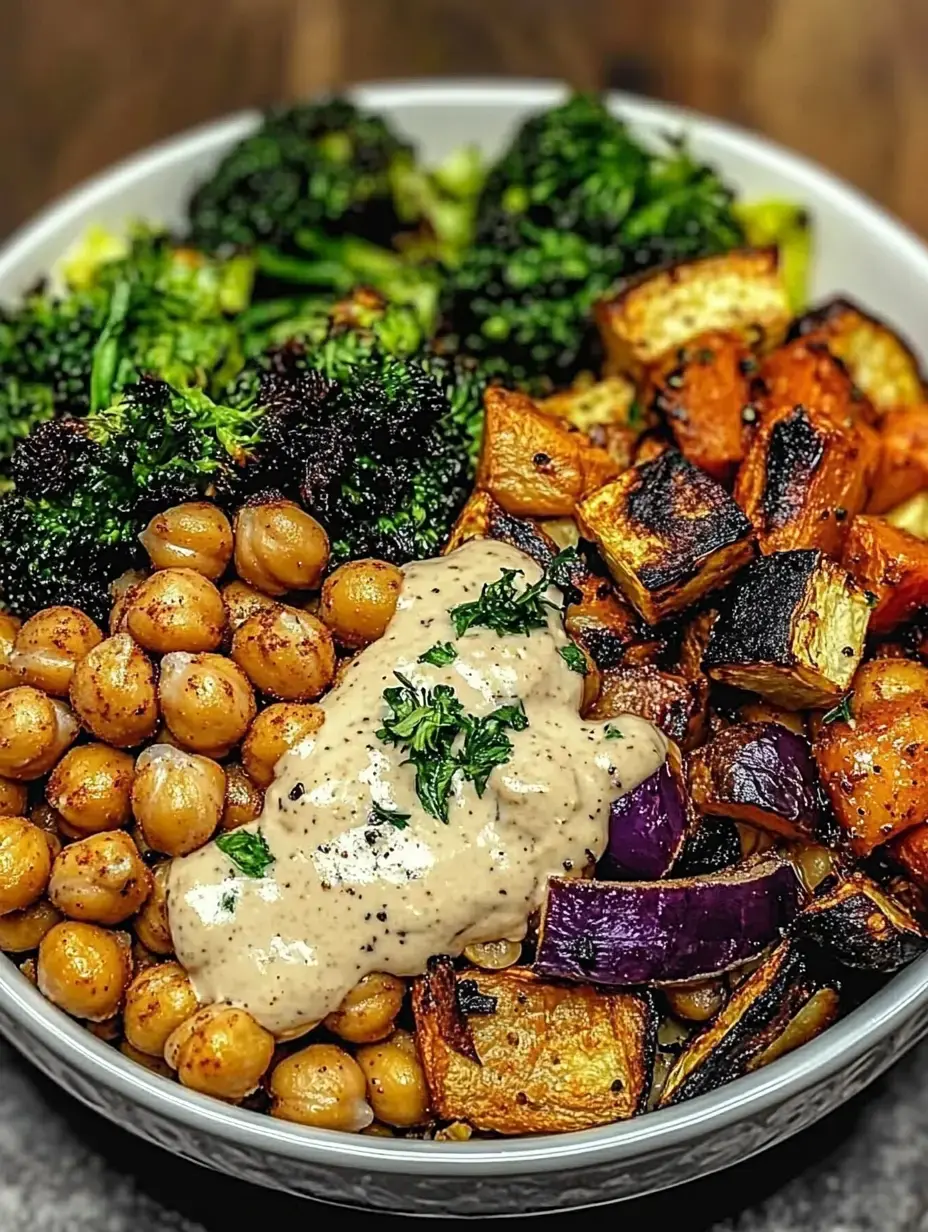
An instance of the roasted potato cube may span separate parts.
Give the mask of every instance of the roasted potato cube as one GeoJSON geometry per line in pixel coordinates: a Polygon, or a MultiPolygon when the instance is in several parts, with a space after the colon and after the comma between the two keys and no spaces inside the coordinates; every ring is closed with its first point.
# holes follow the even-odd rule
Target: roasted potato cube
{"type": "Polygon", "coordinates": [[[928,489],[928,404],[920,404],[888,411],[879,422],[880,446],[879,459],[867,508],[868,512],[880,513],[892,510],[911,497],[928,489]]]}
{"type": "Polygon", "coordinates": [[[602,993],[592,987],[547,983],[527,970],[513,968],[495,973],[477,969],[455,972],[434,962],[431,971],[414,984],[413,1001],[419,1049],[436,1113],[443,1119],[466,1121],[477,1129],[505,1134],[550,1133],[584,1129],[631,1117],[645,1108],[652,1067],[653,1010],[648,1000],[635,994],[602,993]]]}
{"type": "Polygon", "coordinates": [[[595,425],[614,425],[636,429],[636,434],[644,430],[646,423],[642,409],[636,405],[636,386],[629,378],[621,376],[612,376],[597,381],[588,377],[580,378],[570,387],[536,402],[538,410],[564,420],[582,432],[590,433],[595,425]]]}
{"type": "Polygon", "coordinates": [[[668,356],[650,371],[646,401],[653,410],[664,417],[680,450],[689,460],[728,487],[746,452],[754,412],[750,406],[750,379],[757,362],[737,334],[708,333],[698,337],[668,356]]]}
{"type": "Polygon", "coordinates": [[[476,487],[488,492],[508,513],[532,517],[554,517],[570,515],[581,498],[601,486],[618,473],[619,467],[606,451],[592,444],[586,435],[541,412],[526,395],[492,387],[485,394],[486,414],[481,452],[476,474],[476,487]]]}
{"type": "Polygon", "coordinates": [[[762,422],[772,414],[802,405],[828,415],[838,424],[861,421],[876,422],[876,412],[866,396],[854,383],[843,363],[833,355],[822,342],[800,338],[778,348],[764,358],[751,391],[762,422]]]}
{"type": "Polygon", "coordinates": [[[660,670],[651,664],[620,666],[603,671],[600,692],[594,703],[586,710],[585,717],[596,720],[612,719],[624,713],[635,714],[650,721],[684,749],[693,748],[704,736],[707,718],[708,683],[704,677],[690,680],[660,670]]]}
{"type": "Polygon", "coordinates": [[[878,410],[883,411],[921,401],[925,396],[925,388],[919,364],[912,350],[900,335],[848,299],[836,298],[803,315],[794,326],[795,335],[824,342],[832,354],[845,364],[856,386],[863,391],[878,410]]]}
{"type": "Polygon", "coordinates": [[[725,583],[754,554],[750,523],[722,486],[674,450],[668,450],[652,461],[635,466],[585,500],[577,507],[577,518],[583,535],[597,544],[616,582],[645,620],[652,624],[691,605],[701,596],[725,583]]]}
{"type": "Polygon", "coordinates": [[[839,714],[824,716],[813,745],[819,771],[837,820],[849,836],[854,852],[861,858],[899,833],[923,822],[928,815],[928,667],[904,660],[878,658],[861,667],[854,680],[854,690],[839,714]]]}
{"type": "Polygon", "coordinates": [[[843,564],[861,588],[874,597],[869,600],[873,607],[869,628],[872,633],[884,634],[911,618],[918,609],[928,605],[928,543],[880,518],[862,515],[853,519],[844,548],[843,564]]]}
{"type": "Polygon", "coordinates": [[[471,539],[485,538],[507,543],[526,553],[543,568],[548,566],[558,551],[558,546],[538,523],[528,518],[515,516],[506,512],[487,492],[475,491],[468,500],[453,527],[443,551],[446,555],[471,539]]]}
{"type": "Polygon", "coordinates": [[[832,889],[827,889],[810,903],[791,924],[791,934],[814,945],[845,967],[890,974],[900,969],[928,948],[928,937],[907,908],[859,870],[832,889]]]}
{"type": "Polygon", "coordinates": [[[776,247],[736,250],[726,254],[699,258],[643,273],[620,284],[616,292],[596,305],[594,312],[607,355],[607,373],[635,374],[698,335],[710,331],[734,332],[755,346],[774,347],[784,338],[792,314],[780,272],[776,247]]]}
{"type": "Polygon", "coordinates": [[[905,530],[919,539],[928,540],[928,491],[915,495],[885,514],[885,520],[895,527],[905,530]]]}
{"type": "Polygon", "coordinates": [[[753,560],[723,599],[704,657],[704,666],[713,679],[754,692],[789,710],[832,706],[849,688],[862,653],[870,611],[867,599],[844,569],[817,550],[776,553],[753,560]]]}

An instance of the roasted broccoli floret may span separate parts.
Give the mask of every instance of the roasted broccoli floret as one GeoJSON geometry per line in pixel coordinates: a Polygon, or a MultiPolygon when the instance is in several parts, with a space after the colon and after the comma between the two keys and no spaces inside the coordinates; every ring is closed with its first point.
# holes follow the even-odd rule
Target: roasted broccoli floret
{"type": "Polygon", "coordinates": [[[478,208],[475,240],[445,287],[442,302],[443,329],[468,353],[503,357],[519,383],[540,389],[565,383],[598,358],[590,322],[591,306],[619,276],[671,260],[725,250],[743,241],[742,231],[732,212],[732,193],[709,168],[694,161],[679,142],[658,153],[644,148],[599,99],[578,94],[562,105],[529,120],[489,175],[478,208]]]}

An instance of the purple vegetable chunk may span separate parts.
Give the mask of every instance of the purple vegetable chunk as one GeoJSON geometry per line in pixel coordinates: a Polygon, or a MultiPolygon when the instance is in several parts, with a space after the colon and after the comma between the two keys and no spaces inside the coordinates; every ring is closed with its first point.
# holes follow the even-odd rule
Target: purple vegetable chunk
{"type": "Polygon", "coordinates": [[[599,875],[609,880],[658,879],[667,875],[680,852],[688,829],[689,809],[685,784],[677,768],[667,760],[658,770],[633,790],[614,802],[611,806],[609,836],[606,852],[598,870],[599,875]]]}

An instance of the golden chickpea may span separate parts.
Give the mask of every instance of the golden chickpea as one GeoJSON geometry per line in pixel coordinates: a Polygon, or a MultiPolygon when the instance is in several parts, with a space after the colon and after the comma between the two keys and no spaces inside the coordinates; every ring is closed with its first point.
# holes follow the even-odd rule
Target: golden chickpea
{"type": "Polygon", "coordinates": [[[29,811],[29,820],[46,834],[53,860],[62,848],[64,838],[74,838],[83,836],[76,833],[69,833],[70,828],[61,816],[45,802],[40,802],[29,811]]]}
{"type": "Polygon", "coordinates": [[[244,736],[256,712],[254,692],[246,675],[235,663],[217,654],[193,655],[175,652],[162,659],[159,696],[166,724],[177,740],[185,748],[219,758],[224,757],[244,736]]]}
{"type": "Polygon", "coordinates": [[[264,803],[264,793],[240,765],[233,763],[225,767],[226,781],[224,807],[220,825],[223,830],[231,830],[255,820],[260,816],[264,803]]]}
{"type": "Polygon", "coordinates": [[[131,816],[130,800],[134,773],[134,760],[130,754],[99,743],[92,743],[72,748],[56,766],[46,786],[46,801],[67,823],[70,831],[82,836],[124,826],[131,816]]]}
{"type": "Polygon", "coordinates": [[[280,605],[277,601],[239,580],[235,580],[226,585],[221,592],[226,610],[229,629],[233,632],[251,616],[263,611],[277,610],[280,605]]]}
{"type": "Polygon", "coordinates": [[[13,687],[20,683],[20,679],[10,666],[10,660],[16,636],[22,623],[19,619],[5,612],[0,612],[0,691],[13,687]]]}
{"type": "Polygon", "coordinates": [[[127,991],[123,1015],[125,1037],[131,1045],[143,1053],[162,1057],[168,1036],[196,1013],[198,1004],[192,984],[185,970],[177,962],[168,962],[149,967],[136,976],[127,991]]]}
{"type": "Polygon", "coordinates": [[[243,507],[235,517],[235,568],[240,578],[266,594],[279,596],[291,591],[317,588],[327,565],[329,556],[329,542],[325,531],[317,521],[293,501],[275,500],[243,507]]]}
{"type": "Polygon", "coordinates": [[[39,945],[37,969],[38,986],[45,997],[74,1017],[100,1022],[113,1017],[121,1007],[125,990],[131,977],[131,953],[127,936],[92,924],[74,921],[63,921],[50,929],[39,945]]]}
{"type": "Polygon", "coordinates": [[[331,633],[316,617],[294,608],[281,606],[277,610],[255,614],[243,623],[233,635],[231,653],[233,658],[245,672],[257,689],[278,700],[312,701],[325,691],[333,680],[335,669],[335,653],[331,633]]]}
{"type": "Polygon", "coordinates": [[[334,1034],[349,1042],[358,1044],[375,1042],[383,1039],[391,1033],[395,1019],[401,1008],[405,993],[405,985],[403,981],[391,975],[383,973],[373,973],[364,977],[344,999],[339,1009],[325,1018],[325,1026],[334,1034]]]}
{"type": "Polygon", "coordinates": [[[0,951],[12,953],[22,953],[37,949],[42,939],[49,930],[62,919],[61,915],[47,899],[41,898],[28,907],[0,916],[0,951]]]}
{"type": "Polygon", "coordinates": [[[0,693],[0,775],[20,781],[39,778],[48,771],[76,738],[79,729],[73,713],[62,703],[29,686],[19,686],[0,693]]]}
{"type": "Polygon", "coordinates": [[[254,718],[242,746],[242,761],[250,776],[259,787],[266,789],[272,783],[276,764],[284,754],[292,750],[319,729],[324,721],[325,713],[319,706],[292,702],[283,702],[270,705],[254,718]]]}
{"type": "Polygon", "coordinates": [[[152,745],[141,752],[136,763],[136,775],[132,793],[132,808],[147,843],[154,850],[173,856],[188,854],[208,842],[218,825],[224,807],[225,791],[225,776],[221,767],[210,759],[165,745],[152,745]]]}
{"type": "Polygon", "coordinates": [[[28,790],[22,783],[9,779],[0,777],[0,816],[22,816],[26,814],[28,802],[28,790]]]}
{"type": "Polygon", "coordinates": [[[42,610],[25,622],[17,634],[9,662],[12,669],[19,677],[21,683],[32,686],[54,696],[66,697],[76,665],[86,654],[103,640],[103,633],[90,618],[76,608],[65,606],[57,606],[42,610]]]}
{"type": "Polygon", "coordinates": [[[700,1023],[707,1022],[723,1007],[727,998],[725,985],[722,980],[709,980],[695,984],[666,987],[664,991],[671,1014],[682,1021],[700,1023]]]}
{"type": "Polygon", "coordinates": [[[68,918],[107,925],[117,925],[142,908],[152,889],[152,874],[143,861],[133,840],[125,831],[116,830],[95,834],[68,845],[54,861],[48,887],[48,895],[54,905],[68,918]]]}
{"type": "Polygon", "coordinates": [[[119,1051],[132,1062],[140,1065],[163,1078],[172,1079],[176,1078],[174,1072],[161,1057],[154,1057],[142,1052],[135,1048],[126,1040],[122,1040],[119,1045],[119,1051]]]}
{"type": "Polygon", "coordinates": [[[137,975],[150,967],[158,965],[161,961],[160,957],[150,951],[137,940],[132,943],[131,950],[132,950],[133,970],[137,975]]]}
{"type": "Polygon", "coordinates": [[[158,709],[153,666],[148,658],[128,633],[122,632],[104,640],[77,665],[70,689],[71,703],[83,726],[99,740],[120,748],[133,747],[150,738],[157,727],[158,709]]]}
{"type": "Polygon", "coordinates": [[[414,1040],[408,1032],[397,1030],[386,1041],[360,1046],[355,1057],[365,1075],[369,1100],[377,1118],[386,1124],[401,1127],[409,1127],[423,1123],[429,1116],[429,1092],[414,1040]]]}
{"type": "Polygon", "coordinates": [[[0,916],[26,908],[43,894],[47,886],[51,869],[52,856],[45,833],[24,817],[0,817],[0,916]]]}
{"type": "Polygon", "coordinates": [[[361,648],[381,637],[394,613],[403,581],[403,571],[395,565],[375,559],[366,559],[348,562],[337,569],[326,579],[321,592],[320,615],[339,643],[350,648],[361,648]]]}
{"type": "Polygon", "coordinates": [[[233,537],[231,525],[223,511],[210,502],[189,502],[172,507],[154,517],[139,537],[148,554],[154,569],[186,568],[191,569],[211,580],[216,580],[225,572],[233,553],[233,537]]]}
{"type": "Polygon", "coordinates": [[[520,942],[501,939],[494,941],[476,943],[465,947],[464,955],[470,963],[487,970],[501,970],[509,967],[518,962],[521,957],[522,947],[520,942]]]}
{"type": "Polygon", "coordinates": [[[157,865],[153,871],[153,883],[151,893],[132,923],[138,942],[154,955],[163,956],[173,954],[173,943],[170,931],[167,902],[167,891],[171,860],[166,860],[157,865]]]}
{"type": "Polygon", "coordinates": [[[373,1113],[367,1101],[364,1075],[356,1062],[346,1051],[334,1044],[313,1044],[281,1060],[270,1077],[269,1088],[272,1100],[271,1114],[278,1118],[318,1128],[355,1132],[365,1129],[373,1120],[373,1113]]]}
{"type": "Polygon", "coordinates": [[[234,1102],[240,1101],[256,1089],[272,1061],[274,1049],[274,1038],[245,1011],[231,1006],[219,1004],[203,1008],[171,1033],[165,1047],[165,1059],[176,1071],[181,1082],[192,1089],[234,1102]]]}
{"type": "Polygon", "coordinates": [[[113,603],[110,613],[108,625],[110,635],[124,631],[125,627],[125,615],[127,607],[139,585],[147,578],[147,573],[137,570],[127,570],[112,583],[109,588],[109,593],[113,603]]]}
{"type": "Polygon", "coordinates": [[[226,624],[226,615],[221,595],[213,583],[192,569],[163,569],[151,575],[133,593],[127,605],[124,618],[126,629],[143,648],[158,654],[182,651],[196,653],[214,650],[221,643],[226,624]]]}

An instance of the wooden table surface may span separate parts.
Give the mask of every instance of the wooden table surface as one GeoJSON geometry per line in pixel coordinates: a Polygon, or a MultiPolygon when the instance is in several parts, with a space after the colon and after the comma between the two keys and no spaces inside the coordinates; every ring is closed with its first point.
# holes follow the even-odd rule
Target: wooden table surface
{"type": "Polygon", "coordinates": [[[503,74],[562,77],[582,87],[615,86],[678,102],[751,126],[813,157],[861,187],[927,235],[928,201],[921,172],[928,147],[928,0],[0,0],[0,235],[21,221],[51,197],[108,163],[158,138],[227,111],[305,95],[317,90],[365,79],[437,75],[503,74]]]}

